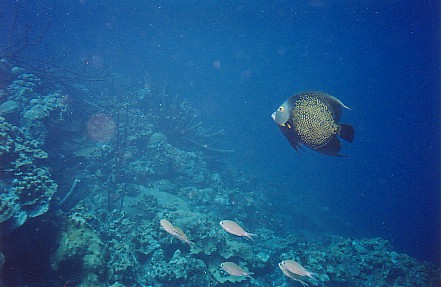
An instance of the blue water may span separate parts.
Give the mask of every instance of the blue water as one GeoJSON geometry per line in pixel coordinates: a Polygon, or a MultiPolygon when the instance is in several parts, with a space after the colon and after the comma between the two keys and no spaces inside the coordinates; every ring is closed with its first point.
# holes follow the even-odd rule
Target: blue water
{"type": "Polygon", "coordinates": [[[33,27],[34,41],[49,23],[44,39],[27,54],[73,69],[85,69],[90,72],[104,68],[120,75],[124,79],[160,89],[165,86],[169,94],[179,94],[190,101],[206,122],[225,129],[229,147],[236,150],[233,160],[246,171],[276,183],[283,188],[268,191],[277,206],[276,216],[286,216],[287,221],[296,222],[294,209],[300,204],[296,200],[301,197],[313,216],[323,213],[323,222],[333,222],[323,232],[364,237],[380,236],[390,240],[396,249],[422,260],[439,262],[441,255],[441,205],[440,190],[441,161],[440,62],[440,10],[438,1],[203,1],[17,1],[3,0],[0,4],[0,37],[3,43],[16,41],[7,28],[14,27],[23,33],[25,22],[33,27]],[[352,110],[344,112],[342,122],[352,123],[357,133],[353,144],[344,143],[341,153],[348,157],[328,157],[306,149],[298,154],[291,148],[270,117],[271,113],[291,95],[304,90],[318,90],[326,92],[342,100],[352,110]],[[20,11],[19,25],[10,21],[14,11],[20,11]]]}

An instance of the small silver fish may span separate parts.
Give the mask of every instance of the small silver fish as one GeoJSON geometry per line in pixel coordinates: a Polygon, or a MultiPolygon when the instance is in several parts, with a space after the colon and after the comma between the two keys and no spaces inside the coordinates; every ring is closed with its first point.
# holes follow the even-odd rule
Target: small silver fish
{"type": "Polygon", "coordinates": [[[182,241],[185,242],[191,246],[194,244],[194,243],[190,241],[184,232],[179,228],[172,225],[169,221],[165,219],[161,219],[160,222],[161,227],[168,233],[182,241]]]}
{"type": "Polygon", "coordinates": [[[302,281],[298,275],[291,272],[283,266],[282,262],[280,263],[278,263],[278,265],[283,274],[288,277],[294,280],[299,282],[300,283],[305,287],[309,286],[308,285],[306,282],[302,281]]]}
{"type": "Polygon", "coordinates": [[[223,220],[219,223],[223,229],[229,233],[237,236],[246,237],[251,240],[253,240],[252,236],[257,236],[256,234],[250,233],[246,231],[240,225],[233,221],[229,220],[223,220]]]}
{"type": "Polygon", "coordinates": [[[318,275],[317,274],[306,269],[299,263],[293,260],[285,260],[281,262],[281,265],[285,268],[290,272],[299,276],[306,276],[310,278],[314,279],[313,275],[314,276],[318,275]]]}
{"type": "Polygon", "coordinates": [[[220,266],[221,268],[230,275],[235,276],[243,276],[251,278],[253,278],[251,275],[254,273],[246,271],[236,264],[232,262],[224,262],[220,264],[220,266]]]}

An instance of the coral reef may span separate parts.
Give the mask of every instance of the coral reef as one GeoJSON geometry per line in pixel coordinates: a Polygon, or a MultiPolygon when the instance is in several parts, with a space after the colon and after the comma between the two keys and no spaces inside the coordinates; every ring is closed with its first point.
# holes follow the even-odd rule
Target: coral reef
{"type": "Polygon", "coordinates": [[[7,230],[13,229],[21,225],[30,217],[35,217],[44,213],[48,210],[50,201],[57,188],[57,184],[52,180],[47,168],[44,167],[40,164],[49,156],[46,152],[39,148],[38,142],[30,138],[17,127],[7,122],[4,118],[0,117],[0,137],[1,141],[0,150],[0,165],[3,171],[2,177],[0,181],[0,203],[0,226],[7,230]]]}
{"type": "MultiPolygon", "coordinates": [[[[276,265],[279,260],[294,259],[312,271],[318,273],[317,280],[305,279],[312,286],[331,286],[345,284],[353,286],[437,286],[441,281],[441,271],[433,266],[421,263],[408,256],[394,252],[388,242],[379,238],[358,240],[327,235],[322,241],[305,241],[296,236],[279,237],[269,229],[262,227],[253,231],[259,235],[254,241],[234,237],[222,231],[216,218],[220,218],[218,213],[199,212],[183,198],[169,193],[172,184],[166,183],[157,184],[152,188],[133,185],[129,188],[138,190],[128,197],[122,211],[114,210],[109,214],[102,210],[94,208],[87,201],[81,202],[81,213],[89,214],[89,222],[99,230],[107,244],[109,252],[112,256],[107,265],[109,284],[122,284],[126,286],[168,286],[172,284],[191,286],[222,284],[226,286],[239,282],[244,286],[268,286],[276,283],[280,286],[291,286],[290,279],[284,277],[276,265]],[[241,277],[229,276],[219,269],[219,264],[227,260],[242,263],[255,273],[256,280],[248,281],[241,277]],[[184,230],[194,244],[191,248],[159,228],[160,218],[166,218],[184,230]]],[[[105,196],[97,194],[92,202],[99,205],[105,201],[105,196]]]]}
{"type": "Polygon", "coordinates": [[[316,286],[327,286],[331,284],[349,284],[352,286],[437,286],[440,284],[441,276],[440,270],[435,268],[429,264],[421,263],[407,255],[394,252],[389,242],[381,238],[363,239],[342,238],[334,236],[329,236],[325,242],[311,242],[308,244],[304,242],[299,242],[290,246],[291,250],[280,255],[281,260],[293,259],[301,263],[317,274],[318,280],[302,279],[316,286]]]}
{"type": "Polygon", "coordinates": [[[48,89],[42,83],[41,79],[21,68],[15,67],[3,60],[4,69],[1,74],[8,75],[11,81],[2,91],[2,95],[0,98],[0,116],[3,116],[8,121],[15,125],[19,125],[29,136],[43,144],[48,132],[52,125],[58,124],[64,120],[64,115],[67,110],[67,96],[63,95],[57,90],[48,89]]]}

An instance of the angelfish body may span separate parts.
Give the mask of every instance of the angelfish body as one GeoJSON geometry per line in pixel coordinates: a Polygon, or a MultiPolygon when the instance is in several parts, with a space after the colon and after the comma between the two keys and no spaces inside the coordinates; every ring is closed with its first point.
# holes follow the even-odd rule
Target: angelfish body
{"type": "Polygon", "coordinates": [[[291,145],[296,151],[303,145],[320,153],[333,156],[341,156],[337,153],[341,150],[341,143],[337,136],[341,137],[348,142],[353,142],[355,134],[354,128],[350,125],[346,124],[340,124],[339,122],[344,108],[350,109],[337,99],[325,93],[319,92],[312,91],[308,92],[302,92],[292,96],[285,101],[272,115],[273,120],[276,122],[280,129],[291,145]]]}

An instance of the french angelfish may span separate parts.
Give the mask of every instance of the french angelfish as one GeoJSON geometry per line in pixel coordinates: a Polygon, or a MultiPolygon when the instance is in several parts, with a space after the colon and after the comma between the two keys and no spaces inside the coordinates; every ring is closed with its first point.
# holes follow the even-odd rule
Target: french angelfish
{"type": "Polygon", "coordinates": [[[276,122],[280,129],[291,145],[296,151],[303,145],[322,154],[333,156],[340,156],[341,143],[337,136],[341,137],[346,141],[352,143],[355,135],[355,130],[350,124],[340,124],[339,122],[344,108],[350,109],[339,100],[334,97],[322,92],[310,91],[296,94],[288,98],[272,115],[273,120],[276,122]]]}

